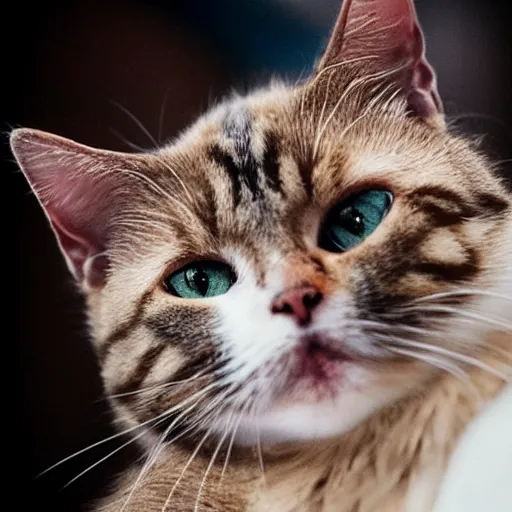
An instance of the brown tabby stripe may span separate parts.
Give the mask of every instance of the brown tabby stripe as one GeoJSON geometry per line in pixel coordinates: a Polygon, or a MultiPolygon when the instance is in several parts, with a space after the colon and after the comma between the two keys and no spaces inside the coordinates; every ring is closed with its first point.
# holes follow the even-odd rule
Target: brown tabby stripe
{"type": "Polygon", "coordinates": [[[248,130],[245,126],[237,129],[230,125],[225,131],[233,139],[237,162],[231,155],[215,144],[209,149],[209,158],[226,171],[231,182],[235,208],[241,201],[241,188],[244,184],[249,190],[254,200],[262,199],[264,193],[259,175],[260,167],[267,183],[272,190],[282,193],[282,185],[279,173],[279,147],[277,137],[273,134],[265,134],[265,149],[261,166],[251,151],[248,130]]]}
{"type": "Polygon", "coordinates": [[[233,201],[235,207],[239,205],[241,198],[241,185],[238,174],[238,167],[236,166],[232,157],[221,149],[218,145],[213,145],[209,151],[209,157],[221,168],[225,169],[231,182],[233,201]]]}
{"type": "Polygon", "coordinates": [[[276,192],[282,192],[282,185],[279,170],[279,144],[278,140],[274,134],[267,134],[265,138],[265,151],[263,159],[263,172],[265,173],[269,187],[276,192]]]}
{"type": "MultiPolygon", "coordinates": [[[[137,390],[144,380],[166,347],[166,344],[160,344],[154,346],[143,355],[136,368],[126,382],[116,387],[112,394],[121,395],[137,390]]],[[[220,364],[214,365],[216,354],[207,349],[204,350],[197,350],[187,362],[175,373],[167,381],[160,384],[172,383],[189,379],[201,370],[203,370],[208,367],[212,367],[211,373],[220,368],[220,364]]],[[[131,402],[137,396],[133,395],[125,395],[118,398],[121,402],[131,402]]],[[[163,392],[163,397],[167,396],[167,392],[163,392]]]]}
{"type": "Polygon", "coordinates": [[[312,173],[315,166],[315,163],[312,155],[312,151],[308,151],[307,155],[303,157],[299,157],[297,160],[299,173],[303,187],[305,191],[308,198],[312,198],[313,194],[312,173]]]}
{"type": "Polygon", "coordinates": [[[418,273],[427,274],[433,278],[444,281],[463,281],[471,279],[478,273],[479,269],[475,252],[471,250],[467,252],[470,254],[469,261],[459,264],[455,264],[443,262],[424,262],[418,263],[413,266],[413,271],[418,273]]]}
{"type": "Polygon", "coordinates": [[[502,213],[510,207],[510,204],[501,198],[495,196],[490,194],[484,193],[478,193],[477,197],[479,205],[483,210],[487,211],[491,210],[494,214],[498,215],[502,213]]]}
{"type": "Polygon", "coordinates": [[[114,394],[119,394],[128,393],[137,390],[159,358],[166,347],[167,346],[163,343],[150,347],[140,359],[135,369],[128,379],[122,385],[118,386],[114,392],[114,394]]]}
{"type": "Polygon", "coordinates": [[[473,218],[479,215],[488,214],[498,215],[504,212],[508,207],[508,203],[501,198],[493,195],[475,192],[476,202],[468,202],[458,194],[450,190],[434,185],[428,185],[416,189],[410,196],[422,209],[431,215],[437,226],[447,226],[457,224],[461,222],[462,218],[473,218]]]}
{"type": "MultiPolygon", "coordinates": [[[[218,209],[216,205],[216,198],[215,191],[210,182],[206,182],[203,186],[204,198],[205,204],[201,205],[201,207],[196,209],[196,213],[203,225],[207,228],[209,233],[213,238],[218,239],[219,233],[219,227],[217,213],[218,209]]],[[[185,236],[181,236],[180,239],[185,239],[185,236]]]]}
{"type": "Polygon", "coordinates": [[[134,308],[134,312],[130,318],[111,333],[97,350],[97,354],[100,361],[103,364],[112,346],[121,340],[127,337],[127,336],[141,320],[145,312],[146,307],[150,300],[153,290],[149,290],[143,294],[143,295],[134,308]]]}

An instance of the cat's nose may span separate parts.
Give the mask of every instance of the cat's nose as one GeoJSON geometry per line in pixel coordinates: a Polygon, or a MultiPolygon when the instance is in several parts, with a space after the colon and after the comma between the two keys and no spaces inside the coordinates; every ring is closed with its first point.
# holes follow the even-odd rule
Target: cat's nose
{"type": "Polygon", "coordinates": [[[291,288],[284,291],[274,298],[271,305],[271,312],[277,314],[283,314],[291,317],[301,326],[306,326],[311,322],[312,316],[312,311],[319,305],[323,298],[322,294],[314,285],[303,285],[291,288]]]}

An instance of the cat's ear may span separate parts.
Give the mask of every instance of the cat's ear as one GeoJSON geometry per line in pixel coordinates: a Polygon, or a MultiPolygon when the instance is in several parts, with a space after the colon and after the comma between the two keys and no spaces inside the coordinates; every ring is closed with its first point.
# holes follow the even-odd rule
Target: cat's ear
{"type": "Polygon", "coordinates": [[[42,206],[51,224],[70,270],[79,283],[87,289],[99,289],[104,284],[109,261],[107,251],[111,230],[112,220],[122,204],[126,183],[121,170],[127,169],[133,156],[91,148],[51,134],[29,129],[13,130],[11,137],[11,147],[20,166],[42,206]]]}
{"type": "Polygon", "coordinates": [[[435,72],[426,60],[424,40],[412,0],[345,0],[340,14],[325,52],[319,64],[318,71],[342,62],[358,62],[366,74],[390,72],[390,76],[406,97],[411,113],[424,118],[428,118],[442,113],[442,104],[437,90],[435,72]]]}

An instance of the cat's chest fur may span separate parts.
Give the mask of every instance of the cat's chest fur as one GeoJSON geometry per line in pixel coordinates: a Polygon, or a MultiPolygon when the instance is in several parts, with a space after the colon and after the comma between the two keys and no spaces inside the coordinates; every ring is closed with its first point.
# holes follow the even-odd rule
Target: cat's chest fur
{"type": "Polygon", "coordinates": [[[116,512],[126,503],[125,512],[144,511],[200,510],[264,512],[428,512],[432,510],[450,455],[463,431],[478,412],[482,402],[487,402],[503,388],[503,381],[478,369],[470,373],[473,388],[451,376],[446,376],[422,392],[378,413],[341,438],[292,449],[281,448],[263,453],[265,474],[262,478],[257,454],[236,455],[229,464],[221,480],[223,462],[213,465],[198,494],[209,460],[209,456],[197,456],[182,474],[192,452],[176,447],[167,449],[135,489],[128,502],[128,497],[139,474],[140,466],[133,467],[118,482],[117,490],[93,509],[98,512],[116,512]],[[181,479],[166,507],[165,503],[179,475],[181,479]]]}

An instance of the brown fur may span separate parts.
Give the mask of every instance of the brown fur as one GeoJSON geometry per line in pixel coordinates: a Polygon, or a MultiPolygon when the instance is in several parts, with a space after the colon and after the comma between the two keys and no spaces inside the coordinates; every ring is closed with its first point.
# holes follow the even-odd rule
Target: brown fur
{"type": "MultiPolygon", "coordinates": [[[[461,434],[483,405],[495,396],[503,388],[503,381],[480,370],[468,372],[474,388],[451,376],[445,376],[429,383],[404,400],[379,412],[340,438],[302,446],[286,446],[264,454],[264,473],[263,478],[254,453],[244,451],[234,458],[221,479],[222,463],[212,466],[200,497],[200,510],[266,512],[407,512],[430,511],[447,462],[461,434]],[[427,477],[433,485],[428,485],[422,503],[408,501],[408,494],[427,477]]],[[[182,452],[178,447],[167,450],[149,472],[146,484],[141,485],[131,499],[126,511],[160,512],[167,496],[190,455],[189,451],[182,452]]],[[[209,454],[200,454],[192,463],[175,492],[170,510],[194,510],[198,497],[198,487],[203,478],[210,459],[209,454]]],[[[100,512],[119,511],[140,471],[135,467],[122,477],[115,492],[94,510],[100,512]]],[[[489,358],[485,361],[505,370],[512,363],[510,351],[511,336],[494,335],[492,343],[500,357],[489,358]]]]}
{"type": "MultiPolygon", "coordinates": [[[[88,148],[55,136],[31,130],[14,131],[12,148],[48,215],[73,272],[87,298],[90,327],[108,397],[122,430],[127,428],[150,458],[161,440],[175,437],[142,475],[143,463],[135,463],[118,481],[113,492],[94,508],[99,511],[161,511],[175,482],[183,475],[166,510],[193,510],[197,501],[202,509],[225,511],[423,512],[430,509],[450,453],[469,421],[501,388],[511,370],[512,348],[510,308],[502,304],[511,279],[512,198],[476,145],[447,131],[441,111],[433,109],[438,100],[431,79],[427,106],[421,111],[386,62],[343,60],[343,44],[332,43],[315,76],[293,88],[277,85],[244,98],[235,97],[208,113],[174,142],[151,154],[125,155],[88,148]],[[271,320],[254,322],[250,308],[255,294],[268,293],[269,304],[282,289],[303,285],[319,290],[327,306],[343,293],[352,314],[347,325],[336,325],[336,341],[369,377],[360,394],[373,406],[342,435],[322,441],[264,448],[265,483],[260,472],[258,451],[234,445],[226,462],[230,437],[219,439],[219,430],[211,432],[221,414],[230,414],[224,435],[235,434],[231,419],[256,404],[263,415],[268,404],[285,408],[298,402],[313,407],[319,398],[310,384],[285,387],[295,352],[281,344],[289,338],[263,330],[271,320]],[[332,207],[354,194],[369,189],[386,189],[394,195],[393,205],[377,229],[366,240],[346,252],[327,250],[318,240],[332,207]],[[213,299],[182,299],[168,292],[164,280],[192,260],[223,260],[240,273],[241,288],[253,279],[250,297],[226,305],[213,299]],[[101,258],[87,267],[80,242],[93,239],[86,249],[101,258]],[[246,371],[241,378],[228,365],[237,352],[246,371]],[[225,333],[223,323],[242,327],[237,336],[225,333]],[[356,320],[362,325],[355,335],[350,329],[356,320]],[[236,374],[235,385],[226,379],[236,374]]],[[[348,50],[350,57],[357,48],[357,30],[356,35],[348,50]]],[[[416,63],[429,78],[423,57],[416,63]]],[[[367,6],[354,0],[346,5],[367,6]]],[[[346,19],[337,24],[343,32],[346,19]]]]}

